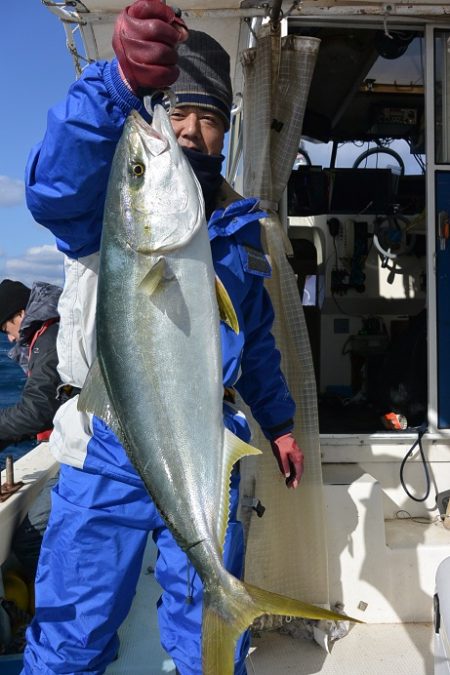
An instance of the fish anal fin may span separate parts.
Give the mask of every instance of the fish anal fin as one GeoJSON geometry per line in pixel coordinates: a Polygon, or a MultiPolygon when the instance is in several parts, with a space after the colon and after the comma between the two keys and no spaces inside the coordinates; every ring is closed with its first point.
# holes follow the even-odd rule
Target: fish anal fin
{"type": "Polygon", "coordinates": [[[98,359],[95,359],[89,371],[84,385],[78,398],[77,407],[79,411],[93,414],[104,421],[112,430],[118,438],[122,445],[126,443],[119,421],[116,416],[111,402],[107,392],[98,359]]]}
{"type": "MultiPolygon", "coordinates": [[[[228,480],[227,487],[229,483],[234,464],[245,456],[263,454],[260,450],[250,445],[239,438],[229,430],[225,428],[224,433],[224,480],[228,480]]],[[[228,520],[230,504],[230,494],[229,490],[224,490],[223,497],[219,506],[218,527],[218,536],[220,545],[222,551],[224,542],[228,520]]]]}
{"type": "Polygon", "coordinates": [[[230,326],[233,331],[237,334],[239,334],[239,324],[233,304],[229,295],[224,285],[216,274],[215,280],[216,294],[218,305],[220,319],[225,323],[230,326]]]}

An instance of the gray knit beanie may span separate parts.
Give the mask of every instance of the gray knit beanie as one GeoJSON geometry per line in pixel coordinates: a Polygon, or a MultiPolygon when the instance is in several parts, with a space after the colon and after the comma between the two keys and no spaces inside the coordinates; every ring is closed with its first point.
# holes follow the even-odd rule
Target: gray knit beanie
{"type": "Polygon", "coordinates": [[[190,30],[188,40],[178,46],[178,66],[180,70],[180,75],[172,87],[177,96],[177,106],[193,106],[209,108],[221,116],[225,124],[225,129],[228,130],[230,125],[230,115],[232,103],[232,89],[230,75],[230,56],[216,40],[207,34],[200,31],[190,30]]]}

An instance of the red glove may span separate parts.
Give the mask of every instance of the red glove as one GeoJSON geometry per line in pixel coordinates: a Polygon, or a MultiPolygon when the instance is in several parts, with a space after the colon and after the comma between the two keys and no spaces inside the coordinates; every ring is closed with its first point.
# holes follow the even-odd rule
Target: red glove
{"type": "Polygon", "coordinates": [[[297,488],[303,473],[304,456],[293,435],[289,433],[274,439],[271,443],[272,450],[278,463],[279,469],[286,479],[286,484],[288,488],[297,488]]]}
{"type": "Polygon", "coordinates": [[[176,15],[174,10],[159,0],[138,0],[133,4],[127,7],[119,14],[115,24],[112,45],[118,60],[122,74],[135,93],[142,90],[165,88],[174,83],[178,76],[179,70],[177,66],[177,43],[186,41],[188,34],[188,30],[183,20],[176,15]]]}

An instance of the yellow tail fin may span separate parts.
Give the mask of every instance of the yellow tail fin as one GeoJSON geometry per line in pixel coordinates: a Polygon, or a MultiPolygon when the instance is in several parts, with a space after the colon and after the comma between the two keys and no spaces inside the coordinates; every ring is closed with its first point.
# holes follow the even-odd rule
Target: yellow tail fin
{"type": "Polygon", "coordinates": [[[236,643],[241,633],[245,630],[246,626],[242,629],[238,629],[235,624],[225,621],[223,617],[218,614],[214,608],[204,606],[203,611],[202,654],[203,667],[202,669],[203,675],[233,675],[234,671],[234,655],[236,643]]]}
{"type": "Polygon", "coordinates": [[[359,620],[322,608],[261,589],[233,578],[230,589],[226,591],[222,588],[218,589],[216,593],[204,593],[202,649],[203,667],[203,675],[234,675],[234,654],[236,642],[245,629],[253,623],[254,619],[263,614],[276,614],[318,620],[349,621],[361,623],[359,620]]]}

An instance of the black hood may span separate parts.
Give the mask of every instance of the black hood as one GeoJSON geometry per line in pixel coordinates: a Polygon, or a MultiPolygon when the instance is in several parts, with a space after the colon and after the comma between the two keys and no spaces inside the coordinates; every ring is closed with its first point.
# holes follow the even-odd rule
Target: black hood
{"type": "Polygon", "coordinates": [[[54,318],[59,318],[57,307],[62,290],[60,287],[44,282],[35,282],[32,287],[29,301],[25,310],[25,315],[22,322],[20,332],[19,344],[27,344],[35,333],[45,321],[54,318]]]}

